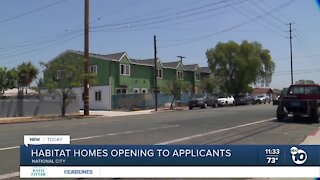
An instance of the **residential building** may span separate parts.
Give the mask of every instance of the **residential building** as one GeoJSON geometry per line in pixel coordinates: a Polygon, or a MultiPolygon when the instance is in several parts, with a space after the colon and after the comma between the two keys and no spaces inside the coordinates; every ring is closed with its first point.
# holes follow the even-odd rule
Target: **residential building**
{"type": "MultiPolygon", "coordinates": [[[[155,73],[154,63],[154,59],[138,59],[130,58],[126,52],[121,52],[107,55],[90,53],[90,68],[89,66],[90,73],[96,74],[97,79],[95,84],[90,86],[90,109],[111,109],[111,95],[128,94],[151,93],[155,91],[154,85],[155,81],[154,75],[157,74],[157,88],[158,92],[161,92],[161,88],[167,85],[167,84],[173,77],[186,83],[191,88],[188,88],[187,93],[200,92],[200,85],[202,77],[209,76],[208,71],[203,71],[197,64],[187,65],[183,65],[180,61],[168,62],[163,63],[157,58],[156,65],[157,69],[155,73]]],[[[85,53],[78,51],[68,50],[52,60],[53,61],[64,56],[72,57],[76,58],[83,57],[85,53]]],[[[77,96],[82,97],[83,87],[73,89],[79,95],[77,96]]],[[[83,101],[80,102],[80,108],[83,104],[83,101]]]]}

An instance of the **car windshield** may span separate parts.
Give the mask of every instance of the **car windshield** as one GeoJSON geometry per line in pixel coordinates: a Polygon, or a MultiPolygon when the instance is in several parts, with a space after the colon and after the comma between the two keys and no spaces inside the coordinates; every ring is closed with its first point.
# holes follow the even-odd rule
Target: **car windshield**
{"type": "Polygon", "coordinates": [[[320,94],[319,89],[318,87],[314,86],[294,86],[289,90],[289,94],[320,94]]]}

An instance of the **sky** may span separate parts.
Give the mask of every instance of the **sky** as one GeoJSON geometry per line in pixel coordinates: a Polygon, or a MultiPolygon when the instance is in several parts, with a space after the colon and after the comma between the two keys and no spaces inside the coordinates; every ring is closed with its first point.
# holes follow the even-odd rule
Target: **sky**
{"type": "MultiPolygon", "coordinates": [[[[108,54],[126,51],[130,58],[138,59],[153,58],[153,35],[157,37],[158,56],[162,62],[176,61],[178,56],[184,56],[183,64],[199,64],[199,66],[207,66],[207,60],[205,54],[206,50],[214,47],[219,42],[227,42],[231,40],[240,43],[244,40],[256,41],[262,44],[263,48],[270,50],[271,55],[276,67],[270,87],[281,89],[291,84],[290,63],[289,24],[292,23],[292,38],[294,81],[301,79],[308,79],[320,84],[320,9],[315,0],[173,0],[90,0],[90,53],[108,54]]],[[[11,68],[25,62],[30,61],[39,67],[39,62],[46,62],[51,60],[68,49],[83,51],[84,47],[83,25],[84,21],[84,0],[0,0],[0,66],[11,68]]]]}

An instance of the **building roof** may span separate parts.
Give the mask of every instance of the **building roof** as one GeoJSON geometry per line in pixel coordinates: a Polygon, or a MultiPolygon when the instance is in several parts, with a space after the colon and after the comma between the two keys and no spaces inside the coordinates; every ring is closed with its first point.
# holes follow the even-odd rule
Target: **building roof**
{"type": "Polygon", "coordinates": [[[152,58],[148,59],[131,59],[131,62],[134,64],[145,65],[150,66],[154,66],[154,59],[150,59],[152,58]]]}
{"type": "Polygon", "coordinates": [[[252,94],[272,94],[273,92],[274,91],[270,88],[254,88],[252,94]]]}
{"type": "Polygon", "coordinates": [[[106,58],[108,58],[114,60],[118,60],[118,61],[127,53],[125,52],[122,52],[118,53],[114,53],[112,54],[100,55],[106,58]]]}
{"type": "Polygon", "coordinates": [[[180,62],[181,61],[175,61],[173,62],[168,62],[162,63],[163,67],[167,68],[171,68],[176,69],[180,62]]]}
{"type": "Polygon", "coordinates": [[[211,71],[209,67],[200,67],[199,70],[200,68],[200,72],[205,73],[211,73],[211,71]]]}
{"type": "MultiPolygon", "coordinates": [[[[120,58],[119,55],[120,54],[122,53],[119,53],[111,54],[107,55],[103,55],[94,53],[90,53],[90,57],[98,58],[101,59],[109,61],[119,61],[122,56],[120,58]],[[119,56],[119,59],[116,58],[118,58],[119,56]]],[[[84,52],[80,51],[68,50],[66,51],[58,56],[58,57],[64,54],[65,53],[71,52],[72,53],[81,54],[79,55],[84,55],[84,52]]],[[[122,55],[124,54],[123,52],[122,55]]]]}
{"type": "Polygon", "coordinates": [[[183,65],[183,69],[189,71],[194,71],[198,65],[199,64],[191,64],[189,65],[183,65]]]}

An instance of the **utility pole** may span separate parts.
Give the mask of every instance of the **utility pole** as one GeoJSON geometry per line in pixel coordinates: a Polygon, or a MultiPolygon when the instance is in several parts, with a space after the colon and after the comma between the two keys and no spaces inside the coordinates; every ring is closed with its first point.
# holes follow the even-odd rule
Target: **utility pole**
{"type": "Polygon", "coordinates": [[[183,58],[187,58],[183,56],[178,56],[176,57],[180,58],[180,62],[182,65],[182,62],[183,58]]]}
{"type": "MultiPolygon", "coordinates": [[[[84,54],[85,58],[84,69],[84,73],[87,74],[89,73],[89,0],[85,0],[85,4],[84,23],[84,54]]],[[[85,76],[84,83],[84,115],[87,116],[89,115],[89,81],[87,76],[85,76]]]]}
{"type": "Polygon", "coordinates": [[[155,97],[155,111],[157,111],[158,104],[158,100],[157,96],[158,92],[156,91],[158,91],[157,86],[157,72],[158,74],[157,65],[157,52],[156,39],[156,35],[154,35],[154,81],[155,97]]]}
{"type": "Polygon", "coordinates": [[[293,67],[292,52],[292,28],[291,27],[292,23],[289,23],[289,26],[290,30],[289,29],[290,35],[289,37],[290,41],[290,52],[291,66],[291,85],[293,85],[293,67]]]}

